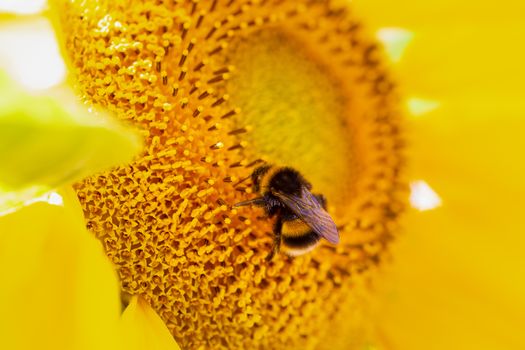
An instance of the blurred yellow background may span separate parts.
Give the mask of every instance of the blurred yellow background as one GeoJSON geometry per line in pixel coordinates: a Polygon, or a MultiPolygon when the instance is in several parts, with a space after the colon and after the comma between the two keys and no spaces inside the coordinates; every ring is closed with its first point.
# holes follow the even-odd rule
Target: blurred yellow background
{"type": "Polygon", "coordinates": [[[434,102],[438,107],[424,115],[408,117],[409,156],[410,179],[421,179],[428,183],[441,199],[441,206],[433,210],[420,212],[412,210],[404,220],[404,232],[394,251],[394,261],[386,278],[386,308],[381,312],[386,340],[396,349],[525,349],[525,335],[522,328],[525,323],[525,224],[523,220],[525,189],[525,86],[525,50],[522,44],[525,33],[525,4],[520,1],[479,2],[431,1],[382,1],[361,0],[354,2],[373,30],[386,27],[403,28],[413,33],[413,39],[407,46],[400,61],[395,66],[405,98],[415,97],[434,102]]]}

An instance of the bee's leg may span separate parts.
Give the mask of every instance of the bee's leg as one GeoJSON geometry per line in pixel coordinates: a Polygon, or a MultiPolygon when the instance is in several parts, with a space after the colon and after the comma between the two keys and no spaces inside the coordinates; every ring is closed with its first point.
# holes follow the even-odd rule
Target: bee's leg
{"type": "Polygon", "coordinates": [[[276,198],[268,194],[266,194],[263,198],[265,203],[264,208],[266,213],[269,218],[271,218],[277,214],[282,208],[281,203],[281,201],[276,199],[276,198]]]}
{"type": "Polygon", "coordinates": [[[275,222],[273,231],[274,235],[274,240],[271,252],[267,255],[266,260],[269,261],[274,257],[276,253],[278,253],[280,249],[281,241],[282,220],[279,217],[275,222]]]}
{"type": "Polygon", "coordinates": [[[233,205],[232,208],[236,208],[237,207],[253,205],[261,207],[264,207],[266,204],[264,198],[260,197],[259,198],[255,198],[253,199],[240,202],[233,205]]]}
{"type": "Polygon", "coordinates": [[[326,210],[327,202],[326,197],[322,194],[314,194],[314,196],[325,210],[326,210]]]}

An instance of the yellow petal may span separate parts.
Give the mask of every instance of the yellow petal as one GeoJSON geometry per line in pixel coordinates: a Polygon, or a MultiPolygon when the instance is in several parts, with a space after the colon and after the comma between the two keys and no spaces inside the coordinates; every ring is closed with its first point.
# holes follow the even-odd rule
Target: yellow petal
{"type": "Polygon", "coordinates": [[[86,231],[80,208],[74,193],[69,190],[56,195],[62,197],[64,205],[54,205],[47,203],[35,203],[12,214],[0,217],[0,274],[2,281],[0,292],[0,337],[3,349],[116,349],[119,343],[118,332],[118,323],[120,311],[118,284],[114,270],[104,254],[100,243],[86,231]]]}
{"type": "Polygon", "coordinates": [[[437,100],[443,100],[451,106],[450,118],[472,119],[476,120],[480,118],[522,117],[525,112],[525,101],[522,97],[525,70],[520,68],[525,60],[525,49],[519,45],[525,32],[522,15],[525,11],[525,3],[521,1],[505,0],[496,5],[491,2],[457,2],[436,0],[421,2],[410,0],[397,1],[367,0],[359,0],[354,2],[360,14],[366,17],[368,25],[375,30],[384,27],[402,27],[415,33],[414,39],[397,66],[404,90],[437,100]]]}
{"type": "Polygon", "coordinates": [[[0,75],[0,165],[0,212],[17,205],[33,196],[39,195],[49,190],[109,167],[129,161],[140,149],[140,142],[138,137],[127,129],[111,121],[105,116],[96,114],[75,103],[74,99],[66,94],[62,94],[59,99],[43,96],[34,96],[26,93],[9,81],[5,75],[0,75]]]}
{"type": "Polygon", "coordinates": [[[396,258],[390,277],[384,282],[390,285],[386,309],[381,313],[386,335],[394,349],[512,349],[525,348],[521,327],[525,320],[525,284],[520,276],[525,275],[525,260],[521,248],[525,243],[525,225],[521,219],[523,207],[519,202],[525,195],[525,167],[520,158],[525,145],[523,137],[525,108],[525,101],[522,97],[525,72],[521,67],[525,57],[525,51],[518,44],[525,34],[523,23],[524,3],[516,1],[465,3],[442,1],[419,2],[404,0],[395,2],[381,1],[358,1],[357,6],[374,26],[399,26],[415,32],[414,40],[397,66],[404,90],[413,96],[425,96],[424,100],[408,100],[417,112],[435,106],[431,113],[426,113],[410,120],[410,174],[413,179],[421,179],[429,183],[443,203],[438,209],[422,213],[411,212],[405,223],[406,235],[394,253],[396,258]]]}
{"type": "Polygon", "coordinates": [[[130,303],[122,315],[121,322],[124,337],[127,343],[126,349],[139,349],[162,350],[180,350],[180,348],[164,323],[160,318],[145,300],[136,296],[131,299],[130,303]]]}
{"type": "Polygon", "coordinates": [[[413,350],[420,349],[434,350],[451,349],[525,349],[522,327],[525,321],[525,312],[523,270],[525,263],[522,252],[525,239],[517,237],[519,232],[524,232],[525,225],[513,226],[511,221],[503,222],[484,211],[477,212],[476,207],[459,209],[457,204],[447,210],[445,204],[442,208],[422,213],[411,213],[406,221],[406,234],[394,251],[395,262],[383,281],[387,285],[386,306],[380,311],[381,322],[385,335],[393,349],[413,350]],[[476,216],[480,222],[477,226],[469,218],[461,220],[462,215],[470,217],[476,216]]]}

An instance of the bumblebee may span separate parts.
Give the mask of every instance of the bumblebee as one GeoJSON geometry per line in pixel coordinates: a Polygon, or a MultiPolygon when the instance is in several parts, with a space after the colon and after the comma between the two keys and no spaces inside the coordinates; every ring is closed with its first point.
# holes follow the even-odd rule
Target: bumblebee
{"type": "Polygon", "coordinates": [[[289,167],[281,167],[269,165],[264,165],[255,169],[251,175],[254,192],[258,193],[260,197],[237,203],[233,207],[252,205],[262,207],[269,218],[276,217],[273,229],[274,237],[274,244],[272,250],[266,259],[270,260],[279,251],[282,243],[284,253],[291,256],[298,256],[313,250],[323,237],[333,244],[339,243],[339,235],[337,227],[333,220],[326,210],[326,199],[322,194],[311,194],[312,185],[296,170],[289,167]]]}

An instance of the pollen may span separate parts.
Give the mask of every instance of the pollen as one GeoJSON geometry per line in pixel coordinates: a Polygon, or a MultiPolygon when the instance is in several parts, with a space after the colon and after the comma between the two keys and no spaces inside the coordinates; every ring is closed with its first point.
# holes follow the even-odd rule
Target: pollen
{"type": "Polygon", "coordinates": [[[142,132],[147,143],[141,156],[128,165],[93,177],[75,185],[89,229],[104,243],[105,250],[118,269],[124,293],[145,297],[165,322],[182,349],[339,349],[362,348],[375,343],[368,286],[381,262],[388,256],[388,243],[394,238],[404,201],[402,116],[395,84],[389,74],[381,49],[348,6],[328,1],[284,1],[248,0],[93,1],[55,0],[57,29],[79,93],[88,103],[104,107],[142,132]],[[267,162],[296,167],[313,185],[314,190],[327,196],[328,209],[340,229],[341,243],[335,247],[325,242],[309,254],[293,258],[280,254],[268,263],[265,259],[273,244],[272,223],[258,208],[230,208],[233,204],[253,197],[249,175],[258,166],[267,162]]]}

